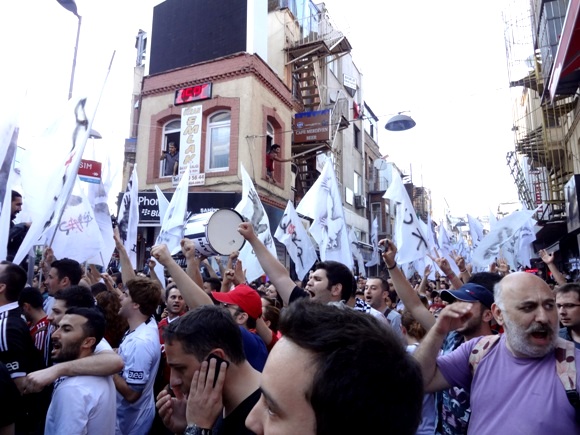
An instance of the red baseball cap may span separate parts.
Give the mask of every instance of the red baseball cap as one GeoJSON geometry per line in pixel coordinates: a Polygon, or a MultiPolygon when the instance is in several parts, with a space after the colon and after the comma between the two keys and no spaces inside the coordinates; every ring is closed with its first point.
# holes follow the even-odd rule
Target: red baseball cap
{"type": "Polygon", "coordinates": [[[227,304],[237,305],[252,318],[255,319],[259,318],[262,314],[262,306],[261,299],[256,290],[245,284],[238,285],[232,290],[228,292],[217,292],[215,291],[211,292],[212,296],[218,301],[227,304]]]}

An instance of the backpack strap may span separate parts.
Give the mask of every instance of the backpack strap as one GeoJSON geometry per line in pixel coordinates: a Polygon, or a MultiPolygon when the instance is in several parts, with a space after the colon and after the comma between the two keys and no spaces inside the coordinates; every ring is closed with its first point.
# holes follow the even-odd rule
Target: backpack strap
{"type": "Polygon", "coordinates": [[[577,390],[576,385],[576,371],[575,348],[575,343],[558,337],[555,352],[557,373],[566,391],[566,394],[570,403],[576,410],[580,410],[580,395],[577,390]]]}
{"type": "Polygon", "coordinates": [[[494,335],[483,336],[474,347],[469,357],[469,363],[472,375],[473,376],[479,364],[483,358],[493,347],[500,339],[500,334],[494,335]]]}

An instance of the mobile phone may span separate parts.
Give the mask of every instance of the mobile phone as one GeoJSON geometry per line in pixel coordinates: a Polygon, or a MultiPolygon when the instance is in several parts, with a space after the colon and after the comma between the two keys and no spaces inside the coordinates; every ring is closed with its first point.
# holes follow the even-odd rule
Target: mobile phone
{"type": "MultiPolygon", "coordinates": [[[[211,353],[206,359],[209,365],[210,361],[211,359],[215,359],[216,363],[215,374],[213,382],[213,387],[215,387],[217,382],[218,377],[220,368],[222,362],[226,363],[226,366],[229,367],[229,362],[212,353],[211,353]]],[[[209,373],[209,366],[208,364],[208,370],[206,373],[206,383],[207,381],[207,377],[209,373]]]]}
{"type": "Polygon", "coordinates": [[[167,384],[167,387],[166,385],[165,389],[169,394],[171,397],[175,397],[175,393],[174,392],[169,384],[167,384]]]}

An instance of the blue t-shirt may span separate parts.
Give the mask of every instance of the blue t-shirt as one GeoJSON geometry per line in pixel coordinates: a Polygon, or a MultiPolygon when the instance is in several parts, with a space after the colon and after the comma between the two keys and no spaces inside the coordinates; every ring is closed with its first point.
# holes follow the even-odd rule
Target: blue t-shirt
{"type": "Polygon", "coordinates": [[[260,372],[263,370],[268,354],[264,341],[256,334],[251,332],[242,326],[240,328],[242,335],[243,345],[246,358],[252,367],[260,372]]]}

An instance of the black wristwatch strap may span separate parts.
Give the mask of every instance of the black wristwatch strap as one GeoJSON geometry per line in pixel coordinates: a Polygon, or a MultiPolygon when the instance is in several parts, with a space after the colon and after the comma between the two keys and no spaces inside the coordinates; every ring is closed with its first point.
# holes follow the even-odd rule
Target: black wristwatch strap
{"type": "Polygon", "coordinates": [[[212,429],[201,428],[195,424],[193,424],[187,426],[185,432],[184,430],[184,435],[212,435],[212,429]]]}

